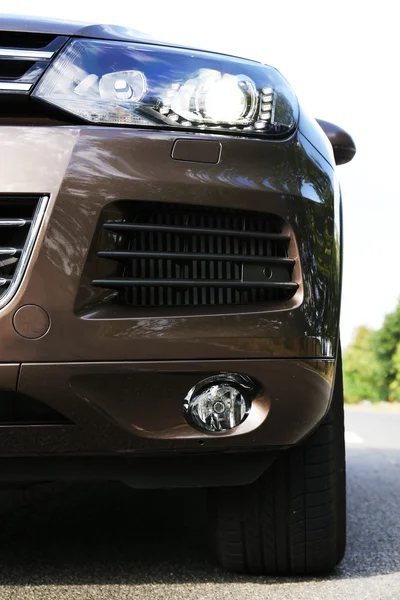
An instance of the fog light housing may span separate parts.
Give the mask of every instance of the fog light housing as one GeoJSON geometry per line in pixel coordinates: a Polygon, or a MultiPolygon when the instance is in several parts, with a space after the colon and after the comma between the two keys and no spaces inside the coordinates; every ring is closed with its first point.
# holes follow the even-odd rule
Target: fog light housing
{"type": "Polygon", "coordinates": [[[198,429],[212,433],[231,430],[244,422],[250,411],[252,399],[255,395],[255,384],[248,376],[228,373],[210,377],[201,381],[191,389],[185,399],[184,410],[186,419],[190,425],[198,429]]]}

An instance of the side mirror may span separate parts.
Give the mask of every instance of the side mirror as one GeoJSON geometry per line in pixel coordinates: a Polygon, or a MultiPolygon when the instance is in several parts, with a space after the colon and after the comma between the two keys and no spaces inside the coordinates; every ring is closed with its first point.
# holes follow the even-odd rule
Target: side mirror
{"type": "Polygon", "coordinates": [[[356,152],[356,148],[355,143],[351,136],[343,129],[329,122],[323,120],[317,119],[318,123],[330,141],[332,146],[336,164],[339,165],[350,162],[353,158],[356,152]]]}

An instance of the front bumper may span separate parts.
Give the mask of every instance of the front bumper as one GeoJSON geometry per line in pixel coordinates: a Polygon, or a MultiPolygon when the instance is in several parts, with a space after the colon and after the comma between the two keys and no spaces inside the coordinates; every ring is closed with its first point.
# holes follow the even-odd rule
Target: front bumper
{"type": "Polygon", "coordinates": [[[0,437],[0,455],[16,454],[113,453],[132,453],[219,452],[227,450],[242,451],[284,447],[297,443],[321,421],[329,405],[334,374],[334,360],[314,360],[302,361],[273,359],[268,360],[145,362],[95,363],[23,364],[20,370],[18,389],[20,393],[39,399],[71,420],[71,424],[22,427],[3,427],[0,437]],[[259,383],[263,393],[252,407],[249,417],[236,429],[224,433],[209,435],[193,429],[185,421],[182,408],[186,393],[202,378],[227,371],[233,371],[247,374],[259,383]]]}
{"type": "Polygon", "coordinates": [[[216,165],[171,159],[173,143],[185,134],[98,127],[1,127],[0,147],[7,150],[1,163],[0,186],[1,193],[49,194],[50,202],[25,277],[16,295],[0,312],[0,389],[15,389],[56,408],[76,425],[60,426],[4,427],[0,436],[1,455],[19,454],[213,451],[283,447],[297,442],[320,422],[330,403],[339,313],[340,276],[338,199],[332,167],[298,131],[289,141],[273,142],[231,137],[187,134],[186,138],[217,139],[222,145],[221,160],[216,165]],[[84,271],[101,211],[108,203],[124,199],[180,203],[263,211],[278,215],[288,222],[296,239],[301,269],[301,286],[289,305],[275,310],[239,306],[232,310],[214,309],[200,313],[177,309],[111,313],[100,308],[80,310],[77,304],[78,290],[91,284],[84,280],[84,271]],[[183,399],[190,387],[205,376],[223,371],[244,372],[261,381],[265,400],[252,424],[223,435],[206,436],[189,429],[180,413],[183,399]],[[18,335],[12,322],[17,309],[28,304],[41,307],[49,314],[50,328],[43,337],[33,340],[18,335]]]}

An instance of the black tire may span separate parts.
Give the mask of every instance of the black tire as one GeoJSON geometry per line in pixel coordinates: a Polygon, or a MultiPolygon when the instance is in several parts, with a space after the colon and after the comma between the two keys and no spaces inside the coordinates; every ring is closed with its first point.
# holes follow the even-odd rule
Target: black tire
{"type": "Polygon", "coordinates": [[[245,573],[268,575],[316,575],[331,571],[343,558],[346,540],[346,501],[343,391],[341,358],[339,354],[333,397],[330,409],[320,426],[299,446],[283,452],[261,478],[251,485],[210,490],[209,505],[211,516],[213,545],[220,563],[226,570],[245,573]]]}

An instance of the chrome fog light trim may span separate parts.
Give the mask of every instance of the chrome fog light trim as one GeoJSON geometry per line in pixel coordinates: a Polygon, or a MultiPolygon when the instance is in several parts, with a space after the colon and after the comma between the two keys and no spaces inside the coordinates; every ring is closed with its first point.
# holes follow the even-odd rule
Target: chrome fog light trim
{"type": "Polygon", "coordinates": [[[223,373],[202,380],[191,389],[185,399],[184,412],[187,422],[194,428],[210,433],[224,432],[235,428],[245,421],[250,411],[253,398],[256,396],[256,385],[250,377],[241,374],[223,373]]]}

